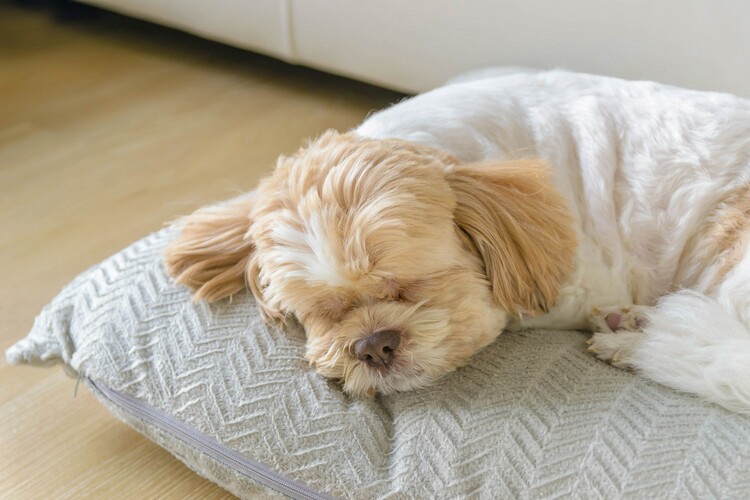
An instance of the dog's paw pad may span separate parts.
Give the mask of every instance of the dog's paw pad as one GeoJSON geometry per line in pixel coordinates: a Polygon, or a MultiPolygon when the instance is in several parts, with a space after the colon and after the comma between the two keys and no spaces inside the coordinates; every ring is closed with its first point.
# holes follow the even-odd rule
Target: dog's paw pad
{"type": "Polygon", "coordinates": [[[624,369],[633,369],[633,353],[636,346],[642,339],[642,332],[621,331],[619,332],[596,332],[588,341],[589,346],[587,351],[593,354],[598,358],[611,364],[616,367],[624,369]]]}
{"type": "Polygon", "coordinates": [[[592,331],[613,332],[622,330],[635,332],[643,330],[648,322],[648,318],[647,313],[649,308],[645,306],[634,306],[623,306],[597,307],[592,310],[589,316],[589,321],[592,331]]]}

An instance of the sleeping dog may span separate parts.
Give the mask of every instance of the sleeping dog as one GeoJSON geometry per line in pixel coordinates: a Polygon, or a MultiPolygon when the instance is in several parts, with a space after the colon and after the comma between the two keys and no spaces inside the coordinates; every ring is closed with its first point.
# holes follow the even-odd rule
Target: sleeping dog
{"type": "Polygon", "coordinates": [[[356,396],[417,389],[470,362],[472,355],[494,340],[505,329],[584,329],[592,331],[589,351],[615,366],[632,369],[671,387],[696,394],[736,411],[750,411],[750,102],[729,95],[690,91],[657,84],[556,71],[477,76],[414,97],[373,115],[353,131],[329,131],[290,156],[281,156],[273,173],[251,194],[186,216],[180,236],[167,250],[167,266],[178,282],[194,288],[196,299],[219,300],[249,288],[268,322],[294,317],[306,328],[308,361],[323,375],[342,381],[344,390],[356,396]]]}

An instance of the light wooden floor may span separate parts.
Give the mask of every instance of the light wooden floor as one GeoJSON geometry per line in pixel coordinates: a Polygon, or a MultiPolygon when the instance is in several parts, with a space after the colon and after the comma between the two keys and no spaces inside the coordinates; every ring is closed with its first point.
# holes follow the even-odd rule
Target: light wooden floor
{"type": "MultiPolygon", "coordinates": [[[[0,350],[4,350],[27,332],[37,311],[75,275],[171,219],[209,201],[226,198],[253,186],[271,167],[277,154],[294,151],[303,140],[328,128],[345,128],[355,125],[369,111],[400,99],[397,94],[282,63],[110,14],[94,20],[63,24],[53,21],[48,11],[23,9],[12,3],[0,3],[0,319],[0,350]]],[[[23,498],[115,497],[120,498],[221,498],[228,494],[188,470],[169,454],[113,418],[82,388],[73,399],[74,382],[59,370],[9,366],[0,356],[0,497],[23,498]]]]}

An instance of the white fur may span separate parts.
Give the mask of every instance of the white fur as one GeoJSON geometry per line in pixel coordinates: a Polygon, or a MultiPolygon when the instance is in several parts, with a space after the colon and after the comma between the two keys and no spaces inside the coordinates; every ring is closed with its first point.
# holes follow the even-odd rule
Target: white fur
{"type": "Polygon", "coordinates": [[[355,132],[372,138],[399,138],[446,150],[466,162],[540,156],[552,165],[554,181],[575,216],[580,243],[575,271],[561,291],[557,306],[548,314],[514,323],[510,328],[587,328],[586,317],[595,306],[627,304],[656,305],[644,335],[629,336],[629,363],[649,377],[683,391],[694,392],[734,410],[750,413],[750,256],[746,258],[718,288],[706,295],[705,283],[680,260],[688,243],[721,197],[750,180],[750,102],[725,94],[695,92],[648,82],[632,82],[589,75],[556,71],[493,76],[486,74],[426,93],[371,116],[355,132]],[[669,293],[684,288],[692,288],[691,292],[669,293]]]}
{"type": "Polygon", "coordinates": [[[306,224],[304,231],[291,227],[286,224],[279,224],[274,227],[274,233],[279,240],[288,244],[276,250],[279,254],[278,258],[283,261],[290,262],[299,262],[302,269],[298,272],[289,272],[289,277],[299,278],[311,283],[322,283],[332,286],[344,286],[349,285],[350,281],[336,264],[339,259],[331,245],[330,235],[326,234],[327,229],[320,219],[320,214],[312,214],[306,224]]]}
{"type": "Polygon", "coordinates": [[[650,322],[640,340],[633,348],[631,364],[652,379],[680,390],[698,394],[735,411],[750,412],[750,334],[743,324],[714,298],[692,291],[681,291],[664,297],[649,318],[650,322]]]}

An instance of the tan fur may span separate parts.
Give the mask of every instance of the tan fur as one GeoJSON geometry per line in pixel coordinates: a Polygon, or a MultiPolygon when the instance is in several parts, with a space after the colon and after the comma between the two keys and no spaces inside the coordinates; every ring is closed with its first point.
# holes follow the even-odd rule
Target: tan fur
{"type": "Polygon", "coordinates": [[[731,200],[712,228],[708,240],[712,242],[714,255],[719,256],[721,263],[714,278],[714,285],[720,283],[731,270],[739,263],[750,240],[750,186],[744,186],[731,200]]]}
{"type": "Polygon", "coordinates": [[[166,262],[169,270],[177,282],[195,289],[194,300],[205,299],[209,301],[220,300],[245,289],[245,274],[249,258],[253,249],[252,241],[246,237],[250,224],[250,211],[254,201],[248,198],[244,198],[221,205],[213,206],[200,209],[184,219],[181,233],[166,250],[166,262]]]}
{"type": "Polygon", "coordinates": [[[322,375],[341,380],[346,391],[358,395],[418,388],[461,366],[502,331],[511,313],[544,311],[553,304],[561,281],[570,269],[575,243],[565,207],[549,185],[543,166],[529,162],[488,165],[463,165],[442,151],[397,140],[374,140],[330,131],[295,154],[280,158],[273,174],[259,185],[253,204],[232,203],[223,208],[200,211],[187,219],[183,234],[168,252],[169,267],[180,282],[198,289],[198,296],[215,299],[239,291],[246,280],[267,320],[282,320],[293,315],[304,325],[307,337],[307,359],[322,375]],[[365,336],[383,329],[400,331],[401,341],[385,374],[359,361],[353,354],[353,345],[365,336]]]}
{"type": "Polygon", "coordinates": [[[681,267],[685,270],[678,285],[694,287],[701,276],[710,273],[705,287],[706,291],[710,291],[723,281],[726,276],[740,261],[750,241],[750,184],[734,190],[724,197],[717,207],[701,226],[688,246],[682,260],[685,264],[681,267]]]}
{"type": "Polygon", "coordinates": [[[339,293],[324,283],[311,283],[295,277],[301,273],[299,262],[292,260],[271,262],[280,249],[311,250],[297,243],[285,241],[273,231],[281,226],[303,232],[308,231],[314,219],[319,222],[332,252],[328,257],[348,283],[354,283],[373,294],[378,286],[389,287],[390,275],[376,272],[379,264],[386,260],[407,267],[413,257],[408,242],[416,244],[433,235],[434,229],[430,224],[433,220],[451,216],[455,201],[449,188],[442,179],[442,169],[430,153],[405,147],[401,141],[376,141],[359,139],[351,135],[328,132],[314,143],[291,156],[280,158],[274,174],[259,185],[259,201],[253,212],[254,223],[251,229],[251,237],[258,247],[258,261],[260,276],[257,298],[273,310],[283,311],[311,309],[307,305],[332,292],[339,293]]]}
{"type": "Polygon", "coordinates": [[[570,214],[562,198],[549,183],[547,166],[536,160],[461,165],[454,168],[448,178],[458,200],[455,216],[456,222],[472,239],[485,264],[497,304],[510,312],[532,314],[547,312],[555,303],[559,288],[572,269],[577,244],[570,214]]]}

